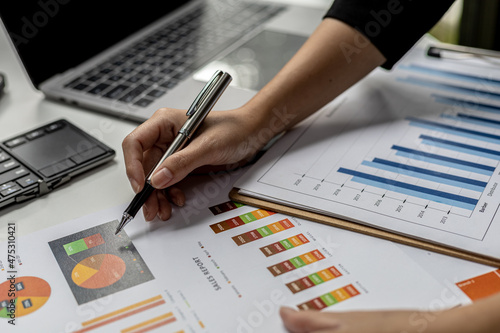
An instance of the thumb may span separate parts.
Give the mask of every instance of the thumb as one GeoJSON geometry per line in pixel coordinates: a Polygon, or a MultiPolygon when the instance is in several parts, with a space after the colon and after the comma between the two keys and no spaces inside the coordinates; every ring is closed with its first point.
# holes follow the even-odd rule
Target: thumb
{"type": "Polygon", "coordinates": [[[188,145],[188,146],[170,156],[160,165],[151,178],[151,185],[157,189],[163,189],[177,183],[183,179],[192,171],[198,167],[204,165],[206,158],[203,157],[206,155],[191,147],[193,145],[188,145]]]}

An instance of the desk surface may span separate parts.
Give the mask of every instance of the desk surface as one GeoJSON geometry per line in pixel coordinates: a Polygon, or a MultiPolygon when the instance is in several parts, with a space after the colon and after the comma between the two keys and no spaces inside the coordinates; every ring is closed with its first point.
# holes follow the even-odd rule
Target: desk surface
{"type": "MultiPolygon", "coordinates": [[[[0,139],[9,137],[60,118],[64,118],[76,124],[117,151],[114,161],[75,178],[69,183],[45,196],[17,205],[13,205],[3,209],[0,213],[0,241],[6,240],[7,222],[16,222],[18,227],[18,235],[23,235],[110,207],[125,203],[130,200],[133,194],[126,177],[121,144],[124,137],[136,127],[136,123],[126,121],[44,99],[43,95],[32,87],[3,31],[0,28],[0,71],[6,74],[8,87],[5,95],[0,101],[0,123],[2,127],[0,134],[0,139]]],[[[279,0],[274,2],[298,4],[318,8],[327,8],[331,0],[279,0]]]]}

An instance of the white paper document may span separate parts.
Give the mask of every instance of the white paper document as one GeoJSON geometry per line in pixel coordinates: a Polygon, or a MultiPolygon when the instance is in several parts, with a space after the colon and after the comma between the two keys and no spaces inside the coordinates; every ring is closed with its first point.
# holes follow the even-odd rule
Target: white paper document
{"type": "Polygon", "coordinates": [[[500,202],[500,67],[425,58],[423,49],[417,48],[390,72],[378,70],[281,138],[235,185],[243,194],[303,209],[349,220],[495,258],[500,258],[500,220],[497,215],[500,202]]]}
{"type": "MultiPolygon", "coordinates": [[[[185,207],[174,210],[171,221],[147,223],[139,215],[116,237],[114,232],[124,207],[117,207],[31,234],[16,240],[16,259],[1,256],[0,265],[0,331],[5,332],[235,332],[285,332],[278,314],[279,307],[283,305],[301,309],[319,309],[329,311],[342,311],[356,309],[391,309],[414,308],[435,310],[459,305],[460,298],[447,286],[436,281],[393,243],[228,201],[227,194],[233,182],[227,175],[187,188],[188,201],[185,207]]],[[[8,244],[2,243],[0,248],[5,249],[8,244]]]]}

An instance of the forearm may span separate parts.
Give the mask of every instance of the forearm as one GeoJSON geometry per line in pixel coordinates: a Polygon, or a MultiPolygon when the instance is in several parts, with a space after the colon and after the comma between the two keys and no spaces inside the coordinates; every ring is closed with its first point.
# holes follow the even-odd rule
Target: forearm
{"type": "Polygon", "coordinates": [[[465,328],[463,332],[473,332],[477,333],[500,332],[500,293],[494,295],[476,302],[474,304],[458,309],[457,308],[456,319],[462,318],[461,322],[463,326],[455,328],[465,328]]]}
{"type": "Polygon", "coordinates": [[[385,58],[375,47],[356,30],[342,22],[334,19],[325,19],[298,52],[271,82],[270,82],[245,106],[256,119],[261,128],[271,128],[275,134],[290,128],[316,111],[350,87],[378,66],[384,63],[385,58]]]}

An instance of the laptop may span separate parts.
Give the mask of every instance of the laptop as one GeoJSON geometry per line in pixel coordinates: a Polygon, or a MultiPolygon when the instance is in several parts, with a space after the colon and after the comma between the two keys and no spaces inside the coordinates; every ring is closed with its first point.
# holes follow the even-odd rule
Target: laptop
{"type": "Polygon", "coordinates": [[[272,78],[300,47],[320,22],[324,12],[320,9],[286,5],[264,1],[220,0],[173,0],[167,1],[145,0],[138,2],[83,0],[34,0],[30,1],[4,1],[0,3],[0,16],[4,30],[9,37],[34,87],[44,93],[47,98],[141,123],[162,107],[187,108],[206,81],[217,69],[225,70],[233,76],[233,84],[217,104],[216,109],[228,109],[240,106],[252,97],[254,93],[272,78]]]}

